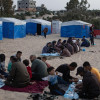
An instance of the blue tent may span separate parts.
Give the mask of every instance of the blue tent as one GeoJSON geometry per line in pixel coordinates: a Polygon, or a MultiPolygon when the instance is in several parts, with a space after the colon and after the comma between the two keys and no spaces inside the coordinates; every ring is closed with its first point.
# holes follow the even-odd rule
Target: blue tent
{"type": "Polygon", "coordinates": [[[3,37],[6,38],[14,39],[18,38],[22,38],[26,36],[26,22],[13,18],[0,18],[0,21],[2,21],[3,33],[3,37]]]}
{"type": "Polygon", "coordinates": [[[27,19],[26,22],[26,34],[30,33],[31,34],[35,35],[35,34],[40,32],[39,36],[40,35],[44,35],[44,33],[42,31],[45,29],[43,28],[48,28],[48,30],[47,35],[51,34],[51,22],[45,20],[39,19],[27,19]]]}
{"type": "Polygon", "coordinates": [[[84,35],[87,39],[89,37],[90,31],[90,27],[91,25],[92,24],[81,21],[70,21],[62,23],[61,28],[61,37],[71,37],[82,38],[84,35]]]}
{"type": "Polygon", "coordinates": [[[2,29],[2,22],[0,22],[0,40],[3,40],[2,29]]]}

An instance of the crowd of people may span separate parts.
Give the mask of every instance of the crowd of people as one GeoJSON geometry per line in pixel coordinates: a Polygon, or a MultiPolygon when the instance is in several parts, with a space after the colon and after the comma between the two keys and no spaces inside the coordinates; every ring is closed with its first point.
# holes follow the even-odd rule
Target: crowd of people
{"type": "MultiPolygon", "coordinates": [[[[45,45],[47,46],[44,46],[42,50],[42,54],[45,53],[60,53],[61,56],[69,57],[75,53],[81,52],[80,51],[82,46],[83,47],[89,47],[90,45],[90,43],[85,37],[84,35],[81,41],[79,40],[81,39],[77,39],[74,37],[69,37],[68,40],[64,40],[63,42],[60,38],[58,41],[56,41],[49,42],[45,45]]],[[[95,43],[93,42],[92,42],[91,45],[95,43]]]]}
{"type": "MultiPolygon", "coordinates": [[[[49,87],[51,94],[62,95],[66,92],[58,86],[60,85],[58,84],[63,84],[67,87],[73,82],[77,83],[79,80],[79,79],[74,77],[70,75],[70,72],[73,71],[77,68],[77,73],[75,74],[78,75],[79,75],[83,77],[82,82],[81,84],[77,84],[76,87],[77,90],[76,91],[79,95],[80,98],[88,98],[92,99],[99,96],[100,94],[100,74],[99,70],[91,66],[92,65],[88,62],[87,61],[83,63],[83,66],[76,68],[78,67],[76,62],[73,62],[69,64],[63,64],[57,67],[57,69],[53,69],[55,68],[51,66],[45,61],[47,60],[46,57],[37,57],[34,55],[30,55],[29,60],[30,58],[31,63],[31,67],[28,59],[26,59],[22,61],[21,57],[22,53],[21,51],[18,51],[16,54],[10,57],[10,60],[8,64],[7,70],[6,72],[5,63],[6,58],[5,54],[0,54],[0,77],[6,79],[5,84],[12,87],[16,87],[20,88],[25,87],[31,84],[35,84],[31,82],[31,80],[44,81],[44,78],[47,78],[49,85],[49,87]]],[[[60,45],[62,45],[61,39],[58,43],[60,45]]],[[[73,53],[76,51],[71,52],[73,53]]],[[[74,48],[74,46],[72,47],[74,48]]],[[[78,43],[77,44],[78,46],[78,43]]],[[[78,49],[75,49],[76,50],[78,49]]]]}

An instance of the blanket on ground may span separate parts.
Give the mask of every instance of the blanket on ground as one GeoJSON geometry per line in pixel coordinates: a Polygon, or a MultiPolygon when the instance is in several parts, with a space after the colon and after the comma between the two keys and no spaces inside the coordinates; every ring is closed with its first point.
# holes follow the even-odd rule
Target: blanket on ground
{"type": "Polygon", "coordinates": [[[37,83],[30,85],[26,86],[28,87],[20,88],[16,88],[8,86],[4,86],[1,88],[0,89],[11,91],[20,92],[33,93],[42,93],[44,89],[44,88],[48,86],[48,82],[46,81],[34,81],[37,83]]]}

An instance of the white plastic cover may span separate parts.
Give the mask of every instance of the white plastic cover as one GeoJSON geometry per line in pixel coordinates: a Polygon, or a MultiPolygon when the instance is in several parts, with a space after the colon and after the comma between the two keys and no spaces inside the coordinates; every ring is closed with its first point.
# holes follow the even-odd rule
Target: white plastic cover
{"type": "Polygon", "coordinates": [[[52,21],[52,33],[56,33],[54,34],[59,33],[60,33],[61,27],[61,23],[63,22],[59,21],[52,21]]]}
{"type": "Polygon", "coordinates": [[[20,19],[12,18],[7,18],[3,17],[5,18],[0,18],[0,21],[5,22],[12,22],[16,25],[23,25],[27,23],[24,21],[18,20],[20,19]]]}
{"type": "Polygon", "coordinates": [[[0,25],[2,25],[2,21],[0,21],[0,25]]]}
{"type": "Polygon", "coordinates": [[[38,23],[44,25],[51,25],[51,22],[41,19],[27,19],[26,22],[31,22],[38,23]]]}
{"type": "Polygon", "coordinates": [[[70,21],[62,23],[61,27],[62,26],[66,26],[75,25],[85,25],[92,26],[92,24],[82,21],[78,20],[73,20],[75,21],[70,21]]]}

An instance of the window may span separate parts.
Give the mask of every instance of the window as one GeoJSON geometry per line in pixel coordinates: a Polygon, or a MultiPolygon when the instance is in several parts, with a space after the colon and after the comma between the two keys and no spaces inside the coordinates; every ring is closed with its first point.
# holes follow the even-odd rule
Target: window
{"type": "Polygon", "coordinates": [[[26,6],[26,8],[27,8],[27,7],[26,6]]]}
{"type": "Polygon", "coordinates": [[[26,2],[26,4],[27,4],[27,3],[26,2]]]}
{"type": "Polygon", "coordinates": [[[19,4],[20,6],[20,3],[19,4]]]}
{"type": "Polygon", "coordinates": [[[20,7],[19,6],[19,8],[20,8],[20,7]]]}

